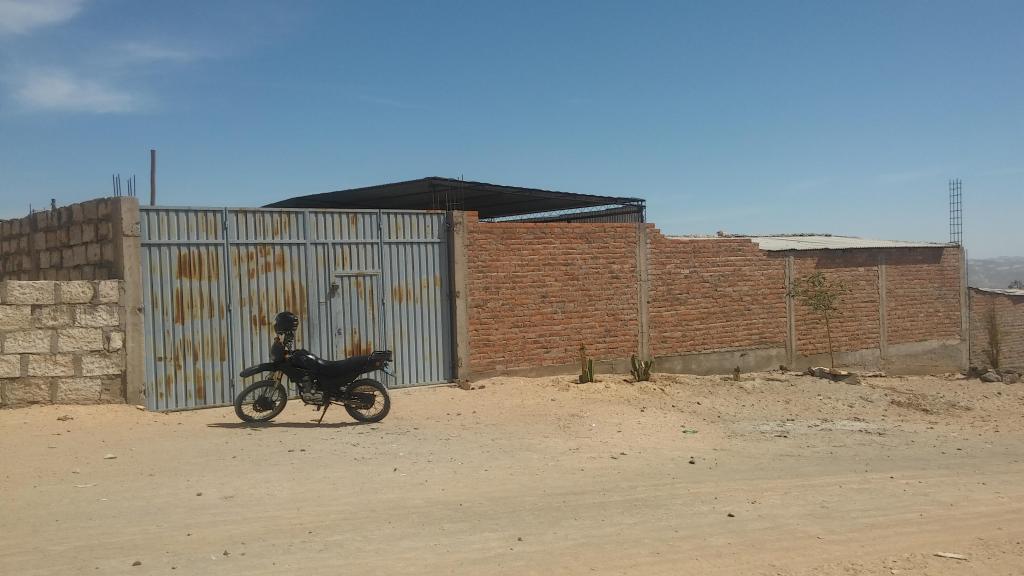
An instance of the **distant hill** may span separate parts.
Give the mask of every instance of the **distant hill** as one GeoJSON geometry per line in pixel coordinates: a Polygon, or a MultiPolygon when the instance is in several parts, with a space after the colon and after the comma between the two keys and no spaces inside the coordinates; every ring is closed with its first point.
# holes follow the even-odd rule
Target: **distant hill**
{"type": "Polygon", "coordinates": [[[1024,280],[1024,257],[1000,257],[989,259],[970,259],[968,265],[968,282],[971,287],[1005,289],[1014,280],[1024,280]]]}

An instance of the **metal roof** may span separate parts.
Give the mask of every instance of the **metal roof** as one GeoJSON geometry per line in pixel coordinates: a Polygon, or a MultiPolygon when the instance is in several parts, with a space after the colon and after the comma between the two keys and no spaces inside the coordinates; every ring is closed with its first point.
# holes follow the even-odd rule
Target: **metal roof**
{"type": "Polygon", "coordinates": [[[885,248],[943,248],[951,245],[942,243],[869,239],[847,236],[815,235],[780,235],[778,236],[750,236],[749,238],[763,250],[768,251],[813,250],[868,249],[885,248]]]}
{"type": "Polygon", "coordinates": [[[267,207],[292,208],[443,210],[447,209],[477,211],[481,219],[498,218],[567,210],[631,205],[643,209],[644,200],[637,198],[599,196],[520,187],[508,186],[438,177],[428,177],[420,179],[296,197],[272,203],[267,207]]]}
{"type": "Polygon", "coordinates": [[[1003,289],[985,288],[973,287],[972,285],[971,289],[983,292],[1003,295],[1007,296],[1011,296],[1024,297],[1024,289],[1003,289]]]}

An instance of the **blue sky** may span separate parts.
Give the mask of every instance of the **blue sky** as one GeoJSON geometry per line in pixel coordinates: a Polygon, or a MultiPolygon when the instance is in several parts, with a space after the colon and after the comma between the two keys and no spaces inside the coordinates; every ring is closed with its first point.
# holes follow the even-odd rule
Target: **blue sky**
{"type": "Polygon", "coordinates": [[[948,236],[947,179],[964,180],[965,241],[972,257],[1024,256],[1024,13],[1023,2],[284,2],[138,2],[111,0],[0,0],[0,217],[18,216],[54,197],[62,204],[110,193],[110,173],[138,174],[141,192],[148,193],[148,149],[158,148],[161,204],[255,206],[290,196],[434,175],[596,194],[640,196],[648,199],[650,220],[672,234],[817,232],[944,242],[948,236]]]}

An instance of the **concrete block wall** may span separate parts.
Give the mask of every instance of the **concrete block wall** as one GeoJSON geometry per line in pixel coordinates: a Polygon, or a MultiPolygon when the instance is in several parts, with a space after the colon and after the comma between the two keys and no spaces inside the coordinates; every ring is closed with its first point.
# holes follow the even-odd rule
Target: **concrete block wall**
{"type": "Polygon", "coordinates": [[[989,335],[990,323],[994,321],[1000,335],[1000,368],[1007,369],[1024,370],[1024,295],[1009,295],[992,293],[972,288],[970,292],[971,320],[971,338],[970,357],[971,365],[985,369],[993,368],[986,353],[991,347],[989,335]]]}
{"type": "MultiPolygon", "coordinates": [[[[125,383],[122,395],[130,403],[143,403],[143,356],[142,283],[139,206],[137,199],[130,197],[98,198],[80,203],[37,212],[23,218],[0,221],[0,281],[88,281],[121,280],[121,322],[124,326],[125,383]]],[[[64,312],[51,310],[43,313],[60,316],[64,312]]]]}
{"type": "Polygon", "coordinates": [[[24,218],[0,221],[0,279],[33,280],[98,280],[123,278],[120,236],[137,236],[138,219],[127,221],[128,229],[124,229],[123,212],[125,208],[137,210],[137,201],[133,198],[101,198],[82,203],[35,212],[24,218]]]}
{"type": "Polygon", "coordinates": [[[125,361],[126,317],[124,306],[124,282],[119,280],[99,281],[0,281],[0,405],[11,408],[31,404],[88,404],[125,401],[125,361]]]}

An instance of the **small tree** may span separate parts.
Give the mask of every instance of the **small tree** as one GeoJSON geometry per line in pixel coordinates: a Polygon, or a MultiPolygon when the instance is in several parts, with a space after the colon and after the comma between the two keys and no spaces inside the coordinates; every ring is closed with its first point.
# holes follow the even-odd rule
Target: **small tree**
{"type": "Polygon", "coordinates": [[[819,314],[824,320],[832,370],[835,370],[834,351],[830,325],[831,318],[840,313],[839,305],[843,295],[847,292],[847,288],[841,281],[828,279],[822,272],[816,272],[796,281],[790,288],[790,296],[797,298],[803,304],[819,314]]]}

